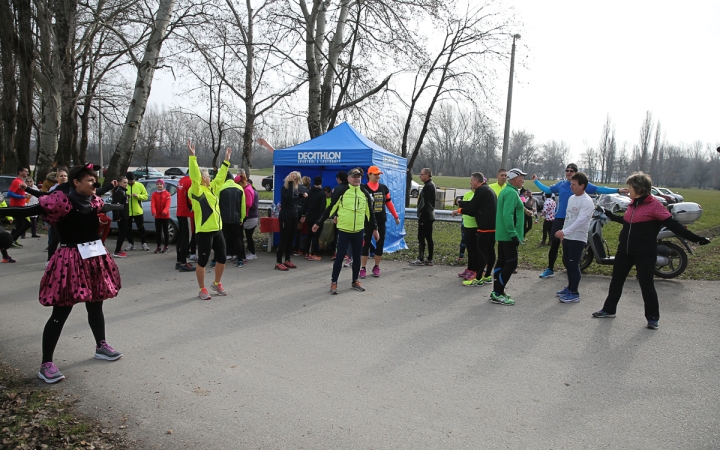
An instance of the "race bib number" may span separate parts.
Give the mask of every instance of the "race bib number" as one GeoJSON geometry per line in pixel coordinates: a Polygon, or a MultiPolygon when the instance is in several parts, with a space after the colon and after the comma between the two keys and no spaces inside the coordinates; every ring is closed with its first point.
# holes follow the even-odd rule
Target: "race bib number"
{"type": "Polygon", "coordinates": [[[82,259],[87,259],[103,255],[107,253],[105,248],[100,239],[95,241],[79,244],[78,245],[78,249],[81,255],[82,259]]]}

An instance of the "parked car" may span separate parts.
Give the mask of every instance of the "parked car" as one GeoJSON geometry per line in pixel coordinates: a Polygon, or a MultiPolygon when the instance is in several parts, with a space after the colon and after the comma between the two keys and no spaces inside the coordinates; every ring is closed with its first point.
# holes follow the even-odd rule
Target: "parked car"
{"type": "Polygon", "coordinates": [[[273,190],[274,178],[274,174],[268,175],[270,176],[265,177],[261,180],[261,184],[263,188],[264,188],[268,191],[272,191],[273,190]]]}
{"type": "Polygon", "coordinates": [[[681,195],[677,193],[671,191],[670,189],[666,188],[658,187],[654,187],[663,194],[674,197],[675,198],[677,203],[684,202],[684,197],[681,195]]]}
{"type": "Polygon", "coordinates": [[[665,194],[658,190],[659,189],[653,186],[651,189],[651,192],[653,196],[662,198],[666,201],[665,205],[677,203],[677,199],[674,196],[665,194]]]}
{"type": "Polygon", "coordinates": [[[602,194],[598,196],[597,203],[600,206],[613,212],[619,212],[626,211],[631,202],[631,200],[628,196],[620,194],[602,194]]]}
{"type": "Polygon", "coordinates": [[[12,183],[17,177],[18,176],[8,175],[0,175],[0,194],[1,192],[3,196],[7,201],[7,193],[9,190],[10,186],[12,183]]]}
{"type": "MultiPolygon", "coordinates": [[[[178,225],[176,220],[177,196],[177,185],[180,179],[172,178],[162,177],[165,182],[165,188],[171,195],[170,216],[168,234],[170,243],[174,243],[178,235],[178,225]]],[[[148,200],[142,202],[143,212],[143,220],[147,232],[154,233],[155,231],[154,218],[151,212],[151,200],[152,195],[156,190],[156,185],[157,179],[143,179],[135,182],[144,184],[148,194],[148,200]]],[[[102,196],[104,201],[109,202],[111,195],[111,191],[102,196]]],[[[117,222],[111,222],[111,229],[117,230],[117,222]]]]}
{"type": "Polygon", "coordinates": [[[411,198],[418,198],[420,190],[422,189],[420,185],[416,182],[413,180],[411,180],[411,185],[410,194],[411,198]]]}
{"type": "Polygon", "coordinates": [[[187,167],[174,167],[167,169],[164,173],[165,176],[171,176],[182,177],[188,174],[189,172],[189,168],[187,167]]]}
{"type": "Polygon", "coordinates": [[[133,171],[135,175],[136,179],[147,178],[162,178],[164,175],[152,167],[143,167],[139,167],[133,171]]]}

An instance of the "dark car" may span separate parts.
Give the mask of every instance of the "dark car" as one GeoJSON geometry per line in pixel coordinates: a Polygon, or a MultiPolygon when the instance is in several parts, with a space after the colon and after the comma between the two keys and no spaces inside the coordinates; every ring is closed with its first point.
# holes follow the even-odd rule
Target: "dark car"
{"type": "Polygon", "coordinates": [[[665,200],[666,201],[666,205],[664,206],[667,206],[667,204],[673,204],[678,202],[677,198],[674,196],[665,194],[662,192],[657,188],[653,186],[651,189],[651,194],[657,198],[661,198],[665,200]]]}
{"type": "MultiPolygon", "coordinates": [[[[170,243],[174,243],[178,235],[178,225],[176,220],[177,194],[177,185],[179,180],[174,178],[163,178],[165,182],[165,188],[171,195],[170,216],[168,232],[170,243]]],[[[145,226],[147,232],[155,232],[155,223],[151,211],[151,201],[152,195],[156,190],[156,185],[157,179],[143,179],[136,182],[144,184],[148,194],[148,200],[142,202],[143,212],[143,219],[145,226]]],[[[108,201],[111,196],[111,191],[103,196],[103,200],[108,201]]],[[[117,229],[117,222],[111,222],[111,229],[117,229]]]]}
{"type": "Polygon", "coordinates": [[[173,167],[168,169],[164,172],[165,177],[166,176],[171,176],[182,177],[189,173],[189,171],[188,167],[173,167]]]}
{"type": "Polygon", "coordinates": [[[272,191],[273,189],[274,179],[274,175],[272,174],[268,176],[263,178],[261,182],[262,187],[264,188],[268,191],[272,191]]]}
{"type": "Polygon", "coordinates": [[[162,178],[163,174],[152,167],[139,167],[133,171],[135,175],[136,179],[147,178],[162,178]]]}

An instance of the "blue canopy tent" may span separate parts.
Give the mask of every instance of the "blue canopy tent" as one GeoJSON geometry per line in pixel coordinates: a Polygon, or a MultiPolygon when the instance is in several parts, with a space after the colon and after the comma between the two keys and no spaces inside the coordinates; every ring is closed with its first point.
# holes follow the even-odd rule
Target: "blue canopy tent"
{"type": "MultiPolygon", "coordinates": [[[[406,172],[407,162],[405,158],[394,155],[366,138],[345,121],[328,132],[309,141],[285,149],[275,150],[273,155],[274,173],[274,203],[280,202],[280,191],[285,177],[291,172],[297,170],[304,176],[308,176],[312,179],[316,176],[323,177],[323,186],[333,187],[337,184],[335,174],[341,170],[346,172],[355,167],[362,167],[365,172],[372,165],[378,166],[383,173],[381,182],[388,186],[395,208],[401,219],[400,225],[396,225],[394,220],[388,212],[387,228],[384,247],[386,253],[408,248],[404,240],[404,205],[406,172]]],[[[368,181],[364,177],[363,182],[368,181]]]]}

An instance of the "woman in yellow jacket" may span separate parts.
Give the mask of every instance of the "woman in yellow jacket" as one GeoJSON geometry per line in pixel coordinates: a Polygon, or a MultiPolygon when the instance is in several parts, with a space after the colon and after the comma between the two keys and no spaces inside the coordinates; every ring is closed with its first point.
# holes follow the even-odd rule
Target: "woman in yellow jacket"
{"type": "Polygon", "coordinates": [[[213,251],[217,263],[215,267],[215,278],[210,287],[220,296],[227,295],[220,280],[224,271],[226,258],[226,246],[222,231],[222,222],[220,214],[219,191],[226,178],[229,167],[229,161],[232,151],[229,146],[226,150],[225,158],[212,183],[208,170],[199,168],[195,154],[195,147],[189,140],[188,144],[189,154],[189,175],[192,181],[188,194],[192,204],[192,210],[194,214],[198,260],[196,268],[196,276],[200,289],[198,297],[204,300],[212,299],[205,286],[205,269],[210,257],[210,251],[213,251]]]}

